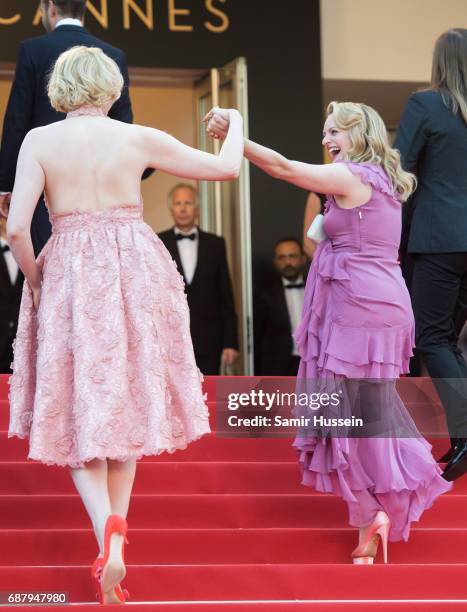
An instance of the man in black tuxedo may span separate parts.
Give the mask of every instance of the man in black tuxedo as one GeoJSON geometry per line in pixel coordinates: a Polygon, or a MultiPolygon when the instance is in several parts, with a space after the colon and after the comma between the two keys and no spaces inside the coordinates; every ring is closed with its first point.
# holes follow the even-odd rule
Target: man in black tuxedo
{"type": "Polygon", "coordinates": [[[196,223],[199,212],[196,191],[191,185],[180,183],[171,190],[168,197],[170,210],[175,223],[174,227],[159,234],[160,238],[175,261],[179,271],[184,277],[190,314],[190,330],[197,364],[202,373],[208,375],[219,375],[221,359],[227,365],[232,365],[238,356],[238,340],[237,321],[224,239],[216,235],[200,230],[196,223]]]}
{"type": "MultiPolygon", "coordinates": [[[[121,96],[112,107],[109,113],[111,118],[131,123],[133,118],[128,89],[129,80],[126,59],[124,52],[104,42],[92,35],[83,27],[82,22],[86,8],[86,0],[40,0],[43,16],[42,22],[48,34],[23,41],[20,48],[15,75],[4,119],[0,157],[0,207],[4,212],[14,183],[18,154],[24,138],[31,129],[61,120],[66,116],[56,111],[51,107],[47,94],[48,74],[61,53],[76,45],[94,46],[100,48],[117,63],[122,73],[125,83],[121,96]]],[[[51,228],[46,207],[42,198],[36,208],[31,225],[31,235],[36,256],[50,237],[51,228]]]]}
{"type": "Polygon", "coordinates": [[[0,373],[11,373],[10,365],[13,359],[13,355],[12,344],[16,334],[24,277],[14,259],[9,249],[6,239],[6,220],[0,217],[0,373]]]}
{"type": "Polygon", "coordinates": [[[300,358],[292,335],[300,322],[303,305],[306,276],[305,267],[307,260],[300,243],[294,238],[284,238],[277,242],[274,249],[274,262],[275,274],[262,288],[255,300],[255,316],[254,320],[256,367],[257,373],[261,375],[290,376],[297,376],[300,358]]]}

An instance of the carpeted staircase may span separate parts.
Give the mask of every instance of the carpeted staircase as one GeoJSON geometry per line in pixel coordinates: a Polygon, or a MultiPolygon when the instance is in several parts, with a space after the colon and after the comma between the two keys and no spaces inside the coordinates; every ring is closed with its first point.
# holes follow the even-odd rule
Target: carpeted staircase
{"type": "MultiPolygon", "coordinates": [[[[389,543],[389,564],[385,567],[380,556],[374,566],[352,566],[349,555],[356,544],[356,530],[348,528],[346,508],[341,500],[302,487],[290,439],[221,438],[212,433],[179,453],[144,459],[139,463],[128,521],[130,543],[126,552],[128,574],[123,584],[131,593],[131,609],[179,612],[260,612],[374,610],[425,610],[467,609],[467,476],[457,482],[453,492],[443,497],[414,527],[409,543],[389,543]]],[[[8,376],[0,376],[0,591],[68,591],[74,610],[89,610],[89,603],[97,605],[89,570],[97,551],[89,521],[66,468],[50,467],[27,460],[28,441],[7,438],[8,418],[8,376]]],[[[447,440],[433,440],[435,457],[447,449],[447,440]]],[[[214,427],[214,379],[207,386],[214,427]]],[[[70,609],[65,606],[50,606],[50,610],[70,609]]]]}

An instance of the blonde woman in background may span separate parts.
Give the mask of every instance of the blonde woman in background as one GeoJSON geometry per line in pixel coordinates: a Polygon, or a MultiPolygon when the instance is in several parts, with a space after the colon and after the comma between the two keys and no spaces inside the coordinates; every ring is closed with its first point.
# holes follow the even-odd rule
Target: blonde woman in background
{"type": "MultiPolygon", "coordinates": [[[[375,110],[363,104],[333,102],[328,106],[322,141],[332,159],[332,164],[316,165],[289,160],[279,153],[245,139],[245,157],[275,178],[328,195],[324,223],[327,238],[316,248],[307,281],[302,321],[295,335],[301,360],[297,390],[342,391],[343,395],[333,412],[321,406],[320,415],[368,417],[361,431],[318,427],[303,428],[295,442],[305,485],[341,496],[348,504],[350,524],[359,528],[359,542],[352,554],[353,563],[372,564],[381,538],[385,562],[387,558],[387,540],[408,540],[411,522],[416,521],[438,496],[451,488],[431,455],[429,444],[421,437],[396,390],[395,380],[407,371],[414,341],[414,322],[409,297],[398,262],[401,222],[401,205],[415,188],[415,177],[401,169],[398,153],[389,146],[384,123],[375,110]]],[[[227,113],[215,108],[206,117],[208,131],[215,137],[225,138],[229,122],[227,113]]]]}
{"type": "Polygon", "coordinates": [[[101,604],[125,603],[125,594],[119,584],[125,575],[124,549],[128,509],[138,458],[178,450],[210,431],[207,408],[202,397],[201,374],[196,366],[189,330],[189,315],[183,281],[165,246],[144,221],[140,187],[142,172],[150,166],[187,179],[228,180],[239,175],[243,151],[242,118],[236,110],[228,111],[231,127],[218,157],[189,147],[164,132],[147,127],[122,123],[106,115],[122,91],[123,79],[116,63],[97,48],[80,47],[69,49],[57,59],[48,87],[51,104],[59,111],[68,113],[65,120],[29,131],[21,148],[7,226],[8,241],[25,278],[11,380],[9,437],[29,438],[29,459],[67,467],[92,522],[100,552],[92,567],[101,604]],[[44,191],[54,233],[35,261],[30,234],[31,220],[39,195],[44,191]]]}

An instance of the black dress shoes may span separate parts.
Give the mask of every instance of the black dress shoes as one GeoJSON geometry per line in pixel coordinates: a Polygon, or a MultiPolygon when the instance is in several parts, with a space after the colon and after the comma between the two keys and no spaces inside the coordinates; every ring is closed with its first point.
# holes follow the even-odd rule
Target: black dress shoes
{"type": "Polygon", "coordinates": [[[437,458],[437,463],[446,463],[450,462],[453,457],[454,453],[454,447],[451,447],[445,454],[438,459],[437,458]]]}
{"type": "Polygon", "coordinates": [[[467,439],[459,439],[454,449],[453,454],[442,475],[448,481],[454,481],[465,473],[467,472],[467,439]]]}
{"type": "Polygon", "coordinates": [[[451,446],[447,452],[441,457],[437,460],[437,463],[446,463],[450,462],[453,457],[455,450],[455,448],[459,440],[455,438],[451,438],[451,446]]]}

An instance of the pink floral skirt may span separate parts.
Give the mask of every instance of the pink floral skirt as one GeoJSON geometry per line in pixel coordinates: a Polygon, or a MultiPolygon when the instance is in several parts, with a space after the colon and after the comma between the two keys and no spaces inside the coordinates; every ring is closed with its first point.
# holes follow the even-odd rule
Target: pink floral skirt
{"type": "Polygon", "coordinates": [[[166,248],[142,218],[143,205],[130,205],[92,212],[77,211],[64,215],[51,215],[53,234],[37,259],[43,275],[40,306],[36,314],[29,285],[24,284],[10,383],[10,419],[8,437],[29,438],[29,458],[45,463],[80,467],[94,458],[123,460],[178,450],[210,431],[208,413],[201,389],[202,376],[195,362],[189,327],[189,315],[183,280],[166,248]]]}

